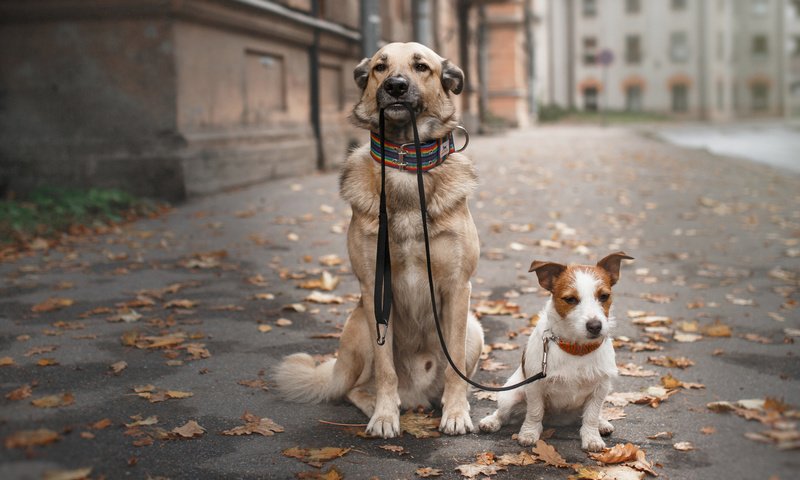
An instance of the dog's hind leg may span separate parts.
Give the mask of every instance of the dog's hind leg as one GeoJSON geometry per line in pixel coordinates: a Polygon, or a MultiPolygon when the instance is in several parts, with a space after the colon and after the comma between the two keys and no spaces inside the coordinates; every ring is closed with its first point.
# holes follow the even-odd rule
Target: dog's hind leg
{"type": "MultiPolygon", "coordinates": [[[[497,395],[498,408],[491,414],[483,418],[479,423],[480,430],[484,432],[491,433],[498,431],[504,425],[508,423],[513,418],[521,416],[524,411],[525,405],[524,389],[520,388],[515,390],[500,392],[497,395]]],[[[505,385],[511,385],[523,380],[524,376],[521,367],[506,381],[505,385]]]]}
{"type": "Polygon", "coordinates": [[[352,389],[346,395],[347,400],[361,410],[367,417],[371,417],[374,413],[376,400],[375,394],[367,390],[366,388],[360,386],[352,389]]]}

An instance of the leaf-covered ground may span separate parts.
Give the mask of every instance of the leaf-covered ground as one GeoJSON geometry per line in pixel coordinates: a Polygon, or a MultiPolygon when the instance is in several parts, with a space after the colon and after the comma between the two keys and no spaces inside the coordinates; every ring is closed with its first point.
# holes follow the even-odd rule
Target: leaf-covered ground
{"type": "MultiPolygon", "coordinates": [[[[792,478],[800,468],[797,422],[800,393],[798,286],[800,271],[800,177],[748,163],[666,145],[625,129],[584,127],[547,127],[472,141],[469,151],[481,174],[481,187],[470,202],[483,244],[479,272],[473,282],[473,306],[486,330],[487,347],[478,380],[501,383],[512,372],[545,297],[526,268],[533,259],[592,263],[610,251],[624,250],[637,259],[624,266],[615,294],[617,359],[622,373],[605,408],[616,429],[605,452],[591,456],[581,451],[577,426],[549,426],[537,446],[524,450],[513,438],[518,426],[508,426],[497,433],[447,437],[436,432],[438,412],[408,411],[403,418],[404,436],[390,440],[364,438],[365,419],[352,405],[289,405],[276,396],[269,370],[285,355],[303,350],[324,359],[335,353],[341,325],[359,297],[344,249],[349,210],[337,195],[335,173],[285,180],[192,202],[161,218],[122,226],[103,236],[77,236],[55,246],[37,241],[28,253],[3,252],[0,293],[0,478],[483,478],[705,478],[792,478]]],[[[474,423],[494,408],[492,393],[470,392],[474,423]]]]}

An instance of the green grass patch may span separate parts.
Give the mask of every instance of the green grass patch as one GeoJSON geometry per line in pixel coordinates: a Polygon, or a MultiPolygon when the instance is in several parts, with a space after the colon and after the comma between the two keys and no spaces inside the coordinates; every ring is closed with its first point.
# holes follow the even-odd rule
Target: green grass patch
{"type": "Polygon", "coordinates": [[[88,233],[106,229],[110,226],[143,217],[156,215],[164,210],[165,205],[138,198],[118,189],[95,189],[39,188],[30,193],[25,199],[0,201],[0,244],[23,244],[34,238],[56,238],[65,233],[73,234],[88,233]]]}
{"type": "Polygon", "coordinates": [[[641,123],[662,122],[671,120],[669,116],[663,114],[647,112],[616,111],[596,112],[583,111],[572,109],[566,109],[556,105],[540,105],[538,111],[538,120],[542,123],[553,123],[557,122],[574,123],[588,123],[601,124],[604,122],[611,124],[630,124],[641,123]]]}

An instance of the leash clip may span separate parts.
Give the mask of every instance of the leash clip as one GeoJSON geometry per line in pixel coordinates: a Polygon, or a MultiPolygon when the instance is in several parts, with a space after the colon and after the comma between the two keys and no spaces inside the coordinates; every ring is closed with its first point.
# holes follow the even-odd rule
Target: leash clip
{"type": "Polygon", "coordinates": [[[550,339],[548,336],[543,336],[543,351],[541,369],[542,375],[546,375],[547,366],[548,358],[549,343],[550,339]]]}
{"type": "Polygon", "coordinates": [[[382,347],[385,343],[385,339],[388,328],[388,324],[381,323],[377,323],[377,344],[382,347]]]}

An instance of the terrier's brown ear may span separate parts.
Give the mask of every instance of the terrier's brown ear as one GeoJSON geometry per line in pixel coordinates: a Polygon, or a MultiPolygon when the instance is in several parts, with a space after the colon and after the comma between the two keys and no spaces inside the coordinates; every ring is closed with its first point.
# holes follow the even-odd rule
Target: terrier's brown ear
{"type": "Polygon", "coordinates": [[[557,278],[566,268],[564,265],[551,262],[533,261],[528,272],[535,272],[538,278],[540,286],[546,290],[552,292],[554,287],[554,283],[557,278]]]}
{"type": "Polygon", "coordinates": [[[364,90],[367,84],[369,74],[369,70],[370,58],[363,58],[361,62],[356,66],[353,73],[355,82],[360,89],[364,90]]]}
{"type": "Polygon", "coordinates": [[[632,260],[634,258],[621,251],[610,254],[602,259],[597,264],[597,266],[605,270],[609,274],[611,281],[611,285],[616,284],[619,278],[621,261],[624,259],[632,260]]]}

